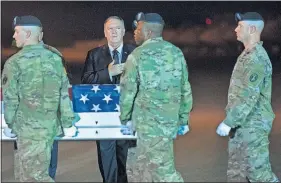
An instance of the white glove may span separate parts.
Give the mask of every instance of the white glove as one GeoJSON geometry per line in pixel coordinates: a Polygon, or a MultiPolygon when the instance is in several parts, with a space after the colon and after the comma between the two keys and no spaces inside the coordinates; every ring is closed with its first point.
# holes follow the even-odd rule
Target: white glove
{"type": "Polygon", "coordinates": [[[216,133],[221,136],[228,136],[231,129],[231,127],[230,127],[224,123],[223,122],[221,123],[220,124],[217,128],[216,133]]]}
{"type": "Polygon", "coordinates": [[[76,136],[77,128],[77,127],[73,125],[74,126],[72,126],[69,128],[64,128],[64,135],[68,137],[72,137],[76,136]]]}
{"type": "Polygon", "coordinates": [[[124,135],[134,135],[135,130],[134,129],[132,121],[129,121],[125,124],[127,125],[121,125],[121,129],[120,132],[124,135]]]}
{"type": "Polygon", "coordinates": [[[122,64],[117,64],[113,65],[114,62],[111,62],[108,66],[109,75],[112,77],[113,76],[114,76],[118,75],[122,73],[124,69],[124,63],[122,64]]]}
{"type": "Polygon", "coordinates": [[[188,132],[189,132],[189,126],[187,125],[182,125],[178,127],[178,129],[177,134],[174,134],[176,135],[172,138],[176,139],[177,135],[184,135],[188,132]]]}
{"type": "Polygon", "coordinates": [[[12,129],[11,129],[7,127],[5,127],[4,130],[4,135],[11,138],[15,138],[16,136],[16,135],[12,133],[12,129]]]}
{"type": "Polygon", "coordinates": [[[189,126],[187,125],[181,125],[179,128],[178,133],[176,134],[181,135],[185,135],[188,131],[189,133],[189,126]]]}

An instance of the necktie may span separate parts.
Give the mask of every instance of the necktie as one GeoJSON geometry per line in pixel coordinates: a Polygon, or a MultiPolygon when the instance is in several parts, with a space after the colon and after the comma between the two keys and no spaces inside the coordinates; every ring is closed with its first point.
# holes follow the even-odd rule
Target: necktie
{"type": "Polygon", "coordinates": [[[114,65],[117,64],[119,64],[119,57],[118,52],[115,48],[115,50],[113,50],[113,55],[114,65]]]}

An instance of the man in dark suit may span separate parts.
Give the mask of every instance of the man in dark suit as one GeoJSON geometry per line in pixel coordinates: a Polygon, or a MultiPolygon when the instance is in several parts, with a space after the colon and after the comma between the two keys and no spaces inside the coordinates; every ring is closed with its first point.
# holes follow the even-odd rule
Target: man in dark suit
{"type": "MultiPolygon", "coordinates": [[[[83,84],[119,84],[121,74],[124,68],[124,64],[128,56],[133,50],[135,46],[127,44],[123,44],[123,37],[125,34],[125,28],[123,19],[117,16],[112,16],[107,18],[104,24],[104,33],[107,40],[107,44],[93,49],[88,52],[84,68],[81,79],[83,84]]],[[[126,140],[101,140],[96,142],[97,146],[98,154],[98,161],[101,174],[104,182],[113,182],[124,183],[128,182],[127,180],[126,165],[128,150],[128,148],[136,145],[136,141],[126,140]]]]}

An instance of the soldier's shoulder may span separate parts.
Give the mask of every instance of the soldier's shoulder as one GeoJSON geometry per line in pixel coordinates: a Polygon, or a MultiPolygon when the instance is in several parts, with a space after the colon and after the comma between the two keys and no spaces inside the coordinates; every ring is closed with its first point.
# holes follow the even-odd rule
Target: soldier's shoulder
{"type": "Polygon", "coordinates": [[[40,51],[36,50],[26,50],[22,49],[19,51],[11,57],[10,57],[9,61],[10,59],[16,62],[19,62],[23,60],[36,58],[40,56],[41,55],[40,51]]]}
{"type": "Polygon", "coordinates": [[[12,54],[7,58],[5,63],[12,62],[10,61],[15,60],[15,58],[16,58],[20,55],[18,53],[20,52],[18,51],[12,54]]]}
{"type": "Polygon", "coordinates": [[[168,41],[164,40],[163,43],[164,45],[163,46],[164,50],[168,50],[172,52],[173,54],[174,52],[175,57],[181,56],[185,56],[184,55],[181,49],[172,43],[168,41]]]}
{"type": "Polygon", "coordinates": [[[249,54],[249,56],[247,56],[247,59],[249,59],[248,63],[252,64],[265,65],[269,63],[270,63],[270,59],[266,51],[262,46],[259,46],[250,51],[245,54],[249,54]]]}
{"type": "Polygon", "coordinates": [[[271,60],[270,59],[267,52],[263,46],[261,46],[257,48],[257,53],[256,54],[257,58],[263,62],[267,62],[271,60]]]}
{"type": "Polygon", "coordinates": [[[3,68],[8,67],[14,67],[18,65],[20,64],[18,63],[22,60],[23,56],[22,58],[22,54],[21,50],[18,51],[9,56],[9,58],[4,62],[3,67],[3,68]]]}
{"type": "Polygon", "coordinates": [[[63,57],[62,53],[57,49],[55,47],[45,44],[43,44],[43,48],[46,50],[43,50],[50,54],[53,54],[60,57],[63,57]]]}
{"type": "Polygon", "coordinates": [[[266,54],[262,51],[261,53],[260,50],[256,50],[246,58],[249,59],[245,62],[248,64],[243,65],[250,70],[260,70],[258,71],[265,73],[266,75],[268,70],[269,71],[272,69],[271,62],[267,54],[266,54]]]}
{"type": "Polygon", "coordinates": [[[181,49],[172,43],[168,41],[164,40],[163,39],[163,44],[166,46],[170,47],[175,50],[181,50],[181,49]]]}

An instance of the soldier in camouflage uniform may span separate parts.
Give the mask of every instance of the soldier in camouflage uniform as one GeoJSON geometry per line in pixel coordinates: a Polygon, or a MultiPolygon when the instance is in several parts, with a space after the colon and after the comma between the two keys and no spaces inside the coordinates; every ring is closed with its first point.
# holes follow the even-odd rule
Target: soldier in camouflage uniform
{"type": "Polygon", "coordinates": [[[71,102],[68,95],[68,87],[69,83],[63,65],[61,56],[57,50],[51,47],[40,43],[43,37],[42,26],[40,20],[33,16],[23,16],[14,18],[14,28],[15,32],[13,37],[15,38],[17,47],[22,49],[7,60],[4,67],[2,80],[4,108],[4,114],[5,120],[11,133],[17,135],[17,142],[18,150],[15,151],[15,177],[16,181],[27,182],[54,182],[48,174],[51,155],[51,150],[54,139],[54,137],[62,133],[61,125],[64,129],[65,136],[73,136],[76,132],[76,128],[71,124],[74,119],[74,114],[71,107],[71,102]]]}
{"type": "MultiPolygon", "coordinates": [[[[121,77],[120,107],[121,111],[120,118],[122,124],[127,126],[122,127],[134,129],[137,133],[136,161],[128,177],[129,182],[183,182],[183,178],[175,168],[173,145],[173,140],[177,134],[178,130],[182,127],[186,129],[184,133],[187,133],[189,114],[192,107],[192,99],[191,88],[188,79],[187,65],[185,59],[181,50],[172,44],[163,40],[162,35],[164,24],[162,17],[156,13],[149,13],[145,14],[141,13],[137,15],[137,28],[135,31],[135,41],[139,46],[129,55],[125,65],[125,69],[121,77]]],[[[124,135],[124,128],[121,130],[124,135]]]]}
{"type": "Polygon", "coordinates": [[[237,40],[241,41],[245,46],[244,50],[238,58],[231,77],[228,95],[228,103],[226,107],[226,117],[222,123],[217,127],[217,133],[222,136],[227,136],[231,129],[236,129],[236,133],[233,134],[229,141],[229,155],[227,177],[229,182],[278,182],[278,179],[272,171],[269,156],[269,141],[268,137],[272,127],[272,123],[275,116],[273,112],[271,104],[272,82],[272,66],[267,53],[263,47],[259,38],[264,26],[264,22],[262,16],[254,11],[243,14],[238,13],[234,16],[239,24],[235,30],[237,36],[237,40]]]}

